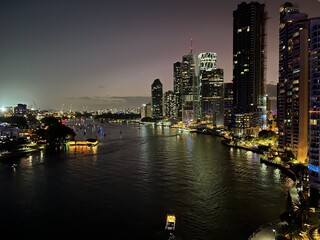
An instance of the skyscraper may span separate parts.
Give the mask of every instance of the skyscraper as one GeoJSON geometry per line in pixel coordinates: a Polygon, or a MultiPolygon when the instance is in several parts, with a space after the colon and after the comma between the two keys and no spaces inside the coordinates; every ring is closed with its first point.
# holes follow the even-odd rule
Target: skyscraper
{"type": "Polygon", "coordinates": [[[308,91],[308,72],[309,64],[308,57],[309,45],[308,41],[309,35],[309,22],[307,14],[301,13],[290,3],[285,3],[280,9],[279,44],[279,77],[277,103],[277,122],[279,130],[279,147],[291,150],[300,162],[305,162],[307,158],[308,132],[308,104],[309,100],[308,91]]]}
{"type": "Polygon", "coordinates": [[[197,80],[195,72],[195,60],[191,49],[191,51],[188,55],[184,55],[182,58],[182,66],[181,70],[182,82],[182,121],[186,122],[190,121],[194,119],[194,99],[196,80],[197,80]]]}
{"type": "Polygon", "coordinates": [[[217,57],[216,53],[210,52],[205,53],[200,53],[198,57],[199,66],[198,79],[199,77],[200,103],[200,111],[202,120],[207,120],[216,126],[223,126],[224,122],[223,97],[223,70],[218,68],[216,62],[217,57]]]}
{"type": "Polygon", "coordinates": [[[173,91],[166,91],[164,95],[164,116],[167,118],[171,119],[175,119],[177,116],[176,100],[176,96],[173,91]]]}
{"type": "Polygon", "coordinates": [[[152,117],[155,118],[162,118],[163,116],[163,86],[160,80],[159,79],[155,79],[151,87],[152,103],[151,102],[152,110],[152,117]]]}
{"type": "Polygon", "coordinates": [[[176,102],[177,118],[182,119],[182,63],[180,62],[175,62],[173,66],[173,89],[174,93],[176,96],[176,102]]]}
{"type": "Polygon", "coordinates": [[[233,71],[234,99],[235,113],[239,114],[248,113],[254,113],[253,116],[256,116],[257,120],[255,125],[260,126],[263,124],[263,118],[265,110],[265,30],[266,18],[265,5],[258,2],[252,2],[248,3],[242,2],[233,13],[233,71]]]}
{"type": "Polygon", "coordinates": [[[309,67],[310,75],[310,115],[309,138],[309,163],[310,177],[311,187],[318,190],[318,193],[320,193],[320,60],[320,17],[315,19],[310,19],[310,32],[309,36],[310,40],[310,69],[309,67]]]}

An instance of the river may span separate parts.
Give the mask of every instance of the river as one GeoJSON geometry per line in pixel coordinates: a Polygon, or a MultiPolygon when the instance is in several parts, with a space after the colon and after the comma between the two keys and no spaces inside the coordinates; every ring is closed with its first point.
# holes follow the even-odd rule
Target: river
{"type": "Polygon", "coordinates": [[[70,147],[65,151],[51,152],[45,151],[20,159],[1,161],[0,168],[0,214],[1,228],[15,239],[28,236],[42,237],[46,239],[56,239],[67,236],[77,240],[87,235],[86,239],[162,239],[166,213],[174,212],[177,218],[176,235],[180,240],[215,239],[248,239],[252,232],[264,224],[277,219],[282,212],[286,210],[286,194],[291,181],[276,168],[260,163],[258,154],[243,150],[230,148],[221,143],[221,138],[212,136],[186,132],[176,135],[176,129],[150,126],[138,126],[127,124],[98,123],[75,128],[78,138],[89,137],[98,137],[100,143],[95,147],[70,147]],[[18,164],[15,170],[10,166],[14,163],[18,164]]]}

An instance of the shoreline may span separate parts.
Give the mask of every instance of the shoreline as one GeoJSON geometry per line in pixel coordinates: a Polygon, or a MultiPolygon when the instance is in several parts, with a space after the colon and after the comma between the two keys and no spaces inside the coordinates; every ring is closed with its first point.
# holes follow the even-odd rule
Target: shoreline
{"type": "MultiPolygon", "coordinates": [[[[260,164],[264,164],[272,166],[277,168],[281,170],[282,174],[283,173],[291,179],[294,183],[288,190],[288,194],[290,195],[292,203],[293,202],[297,200],[299,201],[299,196],[298,191],[296,187],[296,182],[297,178],[295,173],[292,169],[290,165],[280,162],[276,162],[272,160],[267,159],[261,156],[260,159],[260,164]]],[[[262,225],[249,236],[248,240],[261,239],[276,239],[277,234],[277,230],[283,226],[287,224],[279,219],[277,219],[270,222],[262,225]]],[[[234,145],[229,143],[227,139],[222,139],[221,143],[227,146],[245,150],[255,152],[259,154],[264,154],[264,151],[257,149],[253,149],[246,147],[234,145]]]]}
{"type": "Polygon", "coordinates": [[[235,145],[228,143],[226,139],[222,139],[224,140],[221,140],[221,143],[227,146],[235,148],[243,149],[249,151],[256,152],[254,153],[264,154],[264,151],[259,149],[255,149],[247,147],[235,145]]]}

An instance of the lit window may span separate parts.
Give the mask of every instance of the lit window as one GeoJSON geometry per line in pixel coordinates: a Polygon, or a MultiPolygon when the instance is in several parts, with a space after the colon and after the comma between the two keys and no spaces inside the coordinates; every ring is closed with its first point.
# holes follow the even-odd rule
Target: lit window
{"type": "Polygon", "coordinates": [[[311,119],[310,121],[310,125],[317,125],[317,120],[315,119],[311,119]]]}

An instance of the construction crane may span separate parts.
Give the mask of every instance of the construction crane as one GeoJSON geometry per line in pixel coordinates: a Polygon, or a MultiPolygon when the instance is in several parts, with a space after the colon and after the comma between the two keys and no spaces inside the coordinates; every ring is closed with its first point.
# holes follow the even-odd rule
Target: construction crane
{"type": "Polygon", "coordinates": [[[40,110],[39,106],[38,108],[35,102],[35,100],[33,100],[34,108],[36,110],[40,111],[40,110]]]}

